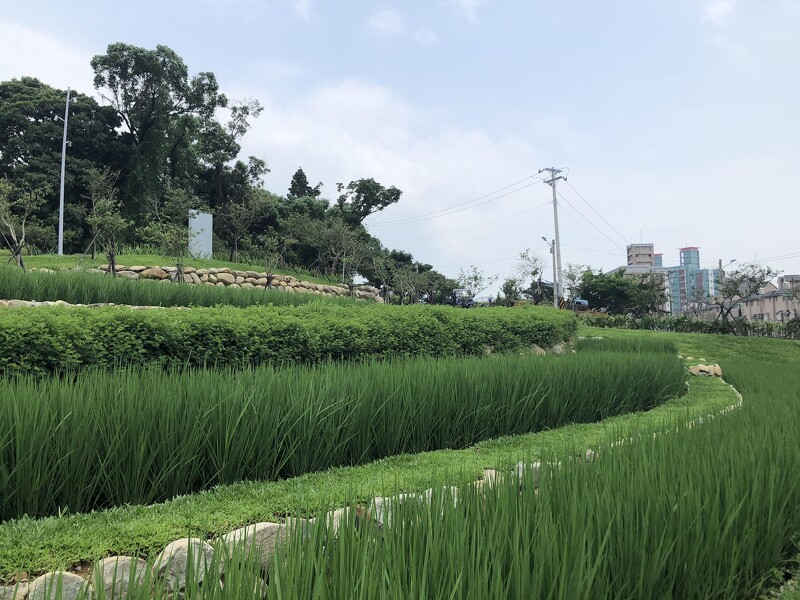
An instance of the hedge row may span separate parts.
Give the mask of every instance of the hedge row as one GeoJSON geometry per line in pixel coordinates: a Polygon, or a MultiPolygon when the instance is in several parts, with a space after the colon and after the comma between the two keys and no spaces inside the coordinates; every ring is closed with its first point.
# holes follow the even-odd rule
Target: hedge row
{"type": "Polygon", "coordinates": [[[727,334],[741,336],[753,336],[790,339],[800,339],[800,318],[795,317],[784,322],[773,322],[753,321],[743,318],[737,318],[730,321],[706,321],[688,315],[668,316],[648,316],[636,317],[621,315],[604,315],[579,313],[579,318],[585,325],[604,328],[641,329],[645,330],[687,333],[727,334]]]}
{"type": "Polygon", "coordinates": [[[309,304],[297,307],[232,307],[134,310],[124,307],[82,309],[59,307],[0,310],[0,373],[47,374],[81,367],[158,364],[166,366],[243,366],[263,364],[304,363],[371,357],[469,355],[511,351],[534,345],[546,348],[573,337],[578,323],[572,314],[547,308],[466,310],[447,307],[411,306],[309,304]]]}

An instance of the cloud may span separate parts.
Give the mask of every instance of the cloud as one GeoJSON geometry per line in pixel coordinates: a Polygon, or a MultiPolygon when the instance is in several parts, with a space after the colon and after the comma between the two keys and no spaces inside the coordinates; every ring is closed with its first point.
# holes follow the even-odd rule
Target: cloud
{"type": "Polygon", "coordinates": [[[374,35],[381,38],[391,38],[400,36],[404,34],[406,30],[406,23],[404,17],[399,13],[391,9],[386,9],[373,14],[367,21],[367,29],[374,35]]]}
{"type": "Polygon", "coordinates": [[[737,0],[712,0],[706,7],[703,13],[702,21],[723,29],[727,27],[732,14],[736,8],[737,0]]]}
{"type": "Polygon", "coordinates": [[[434,31],[430,29],[421,29],[415,32],[414,37],[415,42],[421,46],[426,47],[436,45],[438,42],[438,37],[434,31]]]}
{"type": "Polygon", "coordinates": [[[93,74],[89,63],[92,56],[105,50],[104,48],[88,49],[79,48],[71,41],[67,43],[58,38],[26,27],[12,21],[0,19],[0,81],[27,76],[33,76],[54,87],[76,89],[82,93],[91,94],[93,90],[93,74]]]}
{"type": "Polygon", "coordinates": [[[463,13],[467,20],[474,23],[478,21],[478,9],[490,0],[451,0],[452,4],[463,13]]]}
{"type": "Polygon", "coordinates": [[[304,20],[308,21],[312,19],[314,12],[313,6],[311,0],[292,0],[292,6],[295,13],[304,20]]]}
{"type": "MultiPolygon", "coordinates": [[[[285,102],[253,89],[232,96],[256,95],[268,107],[242,142],[242,155],[257,155],[267,160],[272,170],[266,181],[267,189],[284,194],[295,170],[301,165],[311,181],[324,181],[323,197],[335,198],[335,184],[371,176],[384,185],[394,185],[404,191],[401,201],[368,222],[369,229],[388,247],[405,249],[426,262],[449,266],[442,271],[455,276],[460,267],[513,256],[532,245],[528,221],[503,220],[490,224],[483,224],[537,206],[530,194],[538,194],[546,204],[550,193],[546,186],[534,186],[471,210],[407,225],[380,224],[435,211],[469,200],[534,173],[532,165],[542,161],[525,131],[509,137],[493,135],[480,128],[455,126],[446,116],[444,108],[415,106],[388,88],[352,78],[317,87],[306,95],[285,102]],[[450,232],[476,227],[460,233],[450,232]]],[[[549,203],[538,217],[551,224],[552,212],[549,203]]],[[[506,265],[493,263],[492,268],[504,270],[506,265]]],[[[526,213],[533,218],[537,212],[526,213]]]]}

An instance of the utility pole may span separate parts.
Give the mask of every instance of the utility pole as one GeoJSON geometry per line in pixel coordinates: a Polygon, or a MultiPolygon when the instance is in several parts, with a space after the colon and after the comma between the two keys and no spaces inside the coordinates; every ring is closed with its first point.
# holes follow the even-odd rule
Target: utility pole
{"type": "Polygon", "coordinates": [[[558,298],[556,276],[557,278],[557,269],[555,253],[555,240],[548,241],[546,237],[542,236],[542,240],[550,246],[550,252],[552,257],[553,285],[553,304],[554,308],[559,308],[558,298]]]}
{"type": "Polygon", "coordinates": [[[60,186],[59,219],[58,234],[58,255],[63,256],[63,246],[64,236],[63,232],[64,222],[64,193],[65,171],[65,157],[67,145],[67,129],[69,112],[70,94],[70,87],[67,91],[65,113],[63,121],[64,122],[61,163],[60,186]]]}
{"type": "Polygon", "coordinates": [[[555,230],[555,237],[554,241],[555,249],[555,263],[557,271],[557,285],[554,280],[554,294],[557,299],[554,305],[558,307],[558,299],[560,299],[564,292],[563,285],[563,277],[561,256],[558,219],[556,182],[562,180],[566,181],[566,177],[557,175],[563,171],[552,167],[540,169],[538,173],[546,172],[550,173],[550,179],[543,182],[552,187],[553,193],[554,222],[555,230]]]}

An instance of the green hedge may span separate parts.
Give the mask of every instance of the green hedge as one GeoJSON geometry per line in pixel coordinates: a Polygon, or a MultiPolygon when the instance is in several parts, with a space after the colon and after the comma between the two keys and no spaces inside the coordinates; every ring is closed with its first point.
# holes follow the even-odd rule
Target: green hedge
{"type": "Polygon", "coordinates": [[[297,307],[232,307],[136,310],[124,307],[82,309],[59,307],[0,309],[0,373],[44,374],[90,366],[105,368],[122,365],[145,365],[242,366],[264,364],[303,363],[371,357],[469,355],[518,350],[535,344],[545,348],[573,337],[578,323],[572,314],[547,308],[466,310],[447,307],[309,304],[297,307]]]}

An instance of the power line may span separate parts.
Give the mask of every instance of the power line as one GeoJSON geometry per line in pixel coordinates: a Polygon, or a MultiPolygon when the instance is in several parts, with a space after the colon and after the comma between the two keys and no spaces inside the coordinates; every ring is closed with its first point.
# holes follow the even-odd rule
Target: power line
{"type": "Polygon", "coordinates": [[[625,253],[615,252],[611,252],[600,250],[593,249],[574,246],[564,244],[565,247],[587,251],[606,254],[617,256],[625,256],[625,253]]]}
{"type": "MultiPolygon", "coordinates": [[[[565,213],[571,220],[577,224],[590,236],[604,247],[605,247],[604,242],[601,240],[588,229],[584,225],[583,223],[579,221],[574,217],[572,215],[569,210],[566,210],[565,213]]],[[[573,206],[571,210],[575,210],[573,206]]],[[[572,207],[571,203],[569,206],[572,207]]]]}
{"type": "Polygon", "coordinates": [[[406,224],[429,220],[446,216],[474,208],[513,194],[532,186],[542,179],[534,176],[530,176],[492,192],[464,202],[459,203],[443,209],[411,217],[376,223],[369,223],[369,225],[374,227],[406,224]],[[532,178],[533,182],[517,188],[503,194],[496,195],[516,186],[532,178]]]}
{"type": "Polygon", "coordinates": [[[614,245],[623,250],[625,249],[616,242],[607,234],[598,227],[590,220],[578,209],[571,203],[563,195],[559,193],[558,195],[571,207],[592,226],[614,245]]]}
{"type": "Polygon", "coordinates": [[[594,207],[571,183],[567,181],[567,185],[594,211],[611,229],[619,235],[621,239],[625,242],[626,246],[628,245],[628,239],[624,236],[605,219],[594,207]]]}
{"type": "Polygon", "coordinates": [[[528,209],[489,221],[457,230],[424,236],[420,236],[395,240],[391,243],[414,240],[425,239],[449,235],[481,227],[514,217],[523,214],[527,213],[550,204],[550,202],[547,202],[528,209]]]}
{"type": "MultiPolygon", "coordinates": [[[[467,265],[436,265],[437,268],[462,268],[472,266],[479,266],[501,262],[511,260],[519,259],[519,255],[514,255],[516,256],[507,257],[479,263],[471,263],[467,265]]],[[[539,247],[531,251],[533,252],[537,252],[544,249],[546,247],[539,247]]]]}

